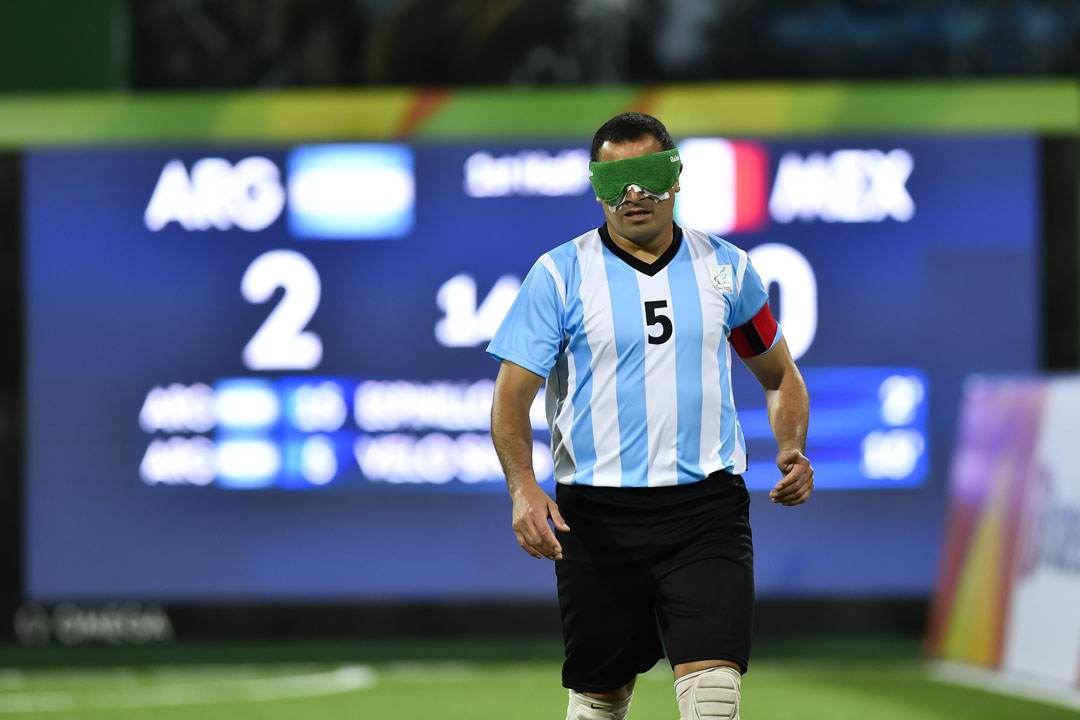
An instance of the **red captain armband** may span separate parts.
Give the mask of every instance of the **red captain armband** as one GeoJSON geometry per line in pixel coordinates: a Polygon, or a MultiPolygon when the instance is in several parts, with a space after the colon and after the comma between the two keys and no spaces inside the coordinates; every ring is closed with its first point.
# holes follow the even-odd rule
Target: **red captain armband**
{"type": "Polygon", "coordinates": [[[729,341],[741,358],[747,358],[754,357],[763,353],[771,347],[778,331],[778,325],[770,310],[768,302],[767,301],[751,320],[736,328],[730,334],[729,341]]]}

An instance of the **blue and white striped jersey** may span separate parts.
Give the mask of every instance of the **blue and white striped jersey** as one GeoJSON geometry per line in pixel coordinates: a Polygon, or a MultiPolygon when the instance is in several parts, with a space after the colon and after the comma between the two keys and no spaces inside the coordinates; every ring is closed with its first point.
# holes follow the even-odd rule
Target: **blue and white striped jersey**
{"type": "MultiPolygon", "coordinates": [[[[661,258],[647,265],[615,246],[603,226],[543,254],[529,272],[518,295],[486,351],[499,360],[507,360],[546,378],[546,406],[556,478],[559,483],[630,487],[661,486],[696,482],[721,469],[737,475],[746,469],[746,444],[736,416],[731,386],[729,333],[753,320],[769,299],[745,252],[720,238],[676,226],[673,243],[661,258]]],[[[763,344],[757,339],[757,353],[770,349],[780,338],[779,330],[763,344]]]]}

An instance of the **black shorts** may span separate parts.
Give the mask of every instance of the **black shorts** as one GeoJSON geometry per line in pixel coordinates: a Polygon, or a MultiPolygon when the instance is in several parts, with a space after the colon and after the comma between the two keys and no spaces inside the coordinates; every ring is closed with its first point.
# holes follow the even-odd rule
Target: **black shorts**
{"type": "Polygon", "coordinates": [[[564,687],[584,692],[607,692],[624,685],[666,655],[672,665],[700,660],[725,660],[737,663],[745,673],[749,659],[754,598],[752,537],[749,522],[749,496],[741,477],[717,472],[699,483],[659,488],[616,488],[558,485],[557,504],[572,532],[558,534],[564,558],[555,563],[566,658],[562,671],[564,687]]]}

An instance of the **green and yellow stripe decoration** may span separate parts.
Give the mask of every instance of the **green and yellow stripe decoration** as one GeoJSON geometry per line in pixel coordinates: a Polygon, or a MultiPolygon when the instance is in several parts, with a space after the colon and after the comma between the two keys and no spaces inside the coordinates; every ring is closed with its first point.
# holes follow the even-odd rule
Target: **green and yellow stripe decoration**
{"type": "Polygon", "coordinates": [[[132,144],[200,142],[272,142],[411,139],[422,140],[545,138],[588,138],[604,120],[626,110],[639,110],[659,116],[674,134],[777,135],[866,132],[1031,132],[1072,135],[1080,128],[1080,87],[1071,81],[1047,80],[897,83],[752,83],[540,89],[515,88],[302,90],[213,93],[50,95],[19,95],[0,97],[0,147],[78,144],[132,144]]]}

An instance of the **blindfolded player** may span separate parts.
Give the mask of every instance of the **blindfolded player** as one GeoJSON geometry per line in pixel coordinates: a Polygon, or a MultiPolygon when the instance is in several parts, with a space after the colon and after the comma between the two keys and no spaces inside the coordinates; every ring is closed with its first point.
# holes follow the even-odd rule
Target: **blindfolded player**
{"type": "Polygon", "coordinates": [[[746,448],[731,392],[730,361],[732,347],[765,389],[768,417],[779,448],[776,462],[782,476],[770,493],[771,501],[793,506],[805,502],[814,486],[813,470],[804,453],[809,409],[806,388],[768,304],[768,296],[745,252],[720,238],[674,224],[673,212],[682,164],[665,126],[651,116],[628,112],[603,124],[592,140],[590,171],[593,189],[604,210],[605,224],[542,255],[528,274],[513,305],[487,350],[500,361],[492,411],[492,435],[513,498],[513,528],[521,547],[533,557],[554,559],[566,654],[562,677],[570,696],[567,720],[622,720],[627,714],[636,677],[666,654],[674,670],[677,701],[683,720],[738,719],[741,676],[748,666],[754,593],[749,497],[740,475],[747,469],[746,448]],[[557,493],[554,502],[538,485],[533,472],[529,408],[544,381],[557,493]]]}

